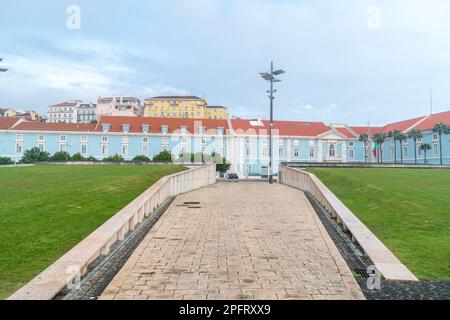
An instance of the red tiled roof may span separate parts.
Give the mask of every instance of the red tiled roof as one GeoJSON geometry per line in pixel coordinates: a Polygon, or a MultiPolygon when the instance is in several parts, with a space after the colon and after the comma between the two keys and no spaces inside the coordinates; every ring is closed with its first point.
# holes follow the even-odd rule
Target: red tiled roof
{"type": "Polygon", "coordinates": [[[369,130],[372,137],[375,133],[378,133],[382,131],[383,127],[377,127],[359,126],[351,126],[353,127],[349,127],[358,134],[358,136],[364,133],[369,135],[369,130]]]}
{"type": "Polygon", "coordinates": [[[6,130],[11,128],[16,122],[20,120],[19,118],[13,117],[0,117],[0,130],[6,130]]]}
{"type": "Polygon", "coordinates": [[[438,113],[431,115],[423,121],[414,127],[415,129],[424,130],[429,130],[433,128],[435,124],[440,123],[442,123],[450,125],[450,110],[445,112],[438,113]]]}
{"type": "Polygon", "coordinates": [[[346,128],[344,127],[332,127],[336,130],[342,134],[349,138],[356,138],[356,136],[346,128]]]}
{"type": "Polygon", "coordinates": [[[52,131],[73,131],[77,132],[84,131],[95,131],[95,124],[87,124],[65,123],[50,123],[38,122],[24,121],[15,126],[13,130],[29,130],[52,131]]]}
{"type": "Polygon", "coordinates": [[[64,102],[62,103],[57,104],[53,105],[50,105],[50,107],[64,107],[75,106],[78,104],[75,102],[64,102]]]}
{"type": "Polygon", "coordinates": [[[205,130],[212,134],[216,133],[217,128],[221,127],[225,130],[228,128],[226,120],[212,119],[197,119],[175,118],[162,118],[140,117],[102,116],[99,121],[96,127],[96,131],[102,131],[102,124],[110,124],[110,132],[122,132],[123,130],[122,125],[126,124],[130,125],[130,132],[138,133],[142,133],[142,125],[150,125],[150,133],[161,133],[161,127],[165,125],[168,126],[168,132],[172,133],[175,131],[179,131],[182,126],[185,126],[188,132],[193,133],[198,133],[198,128],[201,126],[207,128],[205,130]]]}
{"type": "Polygon", "coordinates": [[[389,133],[390,131],[397,130],[404,132],[403,131],[407,130],[416,124],[421,120],[425,118],[425,116],[421,116],[423,117],[419,117],[402,121],[389,124],[383,127],[382,132],[385,133],[389,133]]]}
{"type": "MultiPolygon", "coordinates": [[[[274,123],[274,130],[278,130],[278,134],[282,136],[316,136],[321,134],[330,130],[330,128],[323,123],[319,122],[309,122],[287,121],[283,121],[276,120],[274,123]]],[[[236,119],[232,119],[231,121],[233,129],[238,133],[253,134],[259,133],[266,134],[269,132],[270,122],[266,120],[260,122],[261,125],[253,125],[249,122],[253,120],[236,119]]],[[[256,122],[258,120],[254,120],[256,122]]]]}

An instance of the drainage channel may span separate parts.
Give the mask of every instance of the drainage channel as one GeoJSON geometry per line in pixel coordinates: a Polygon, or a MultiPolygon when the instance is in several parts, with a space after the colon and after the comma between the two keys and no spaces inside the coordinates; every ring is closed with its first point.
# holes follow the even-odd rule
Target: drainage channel
{"type": "Polygon", "coordinates": [[[153,226],[167,209],[176,197],[172,197],[167,200],[146,219],[133,231],[128,233],[123,241],[119,241],[111,247],[110,253],[106,256],[99,258],[89,266],[87,274],[82,279],[79,287],[69,290],[64,291],[54,298],[56,300],[96,300],[102,293],[120,270],[137,247],[145,237],[153,226]]]}
{"type": "Polygon", "coordinates": [[[350,234],[344,230],[318,202],[314,198],[309,192],[305,192],[306,195],[331,238],[354,275],[355,279],[367,300],[450,300],[450,281],[446,280],[431,280],[409,281],[394,281],[382,279],[380,289],[369,289],[367,281],[370,276],[367,268],[373,264],[370,258],[364,255],[362,248],[356,243],[352,242],[350,234]]]}

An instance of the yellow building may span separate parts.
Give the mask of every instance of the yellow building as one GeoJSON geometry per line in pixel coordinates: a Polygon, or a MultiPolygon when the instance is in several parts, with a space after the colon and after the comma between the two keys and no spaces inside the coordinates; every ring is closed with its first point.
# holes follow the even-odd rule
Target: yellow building
{"type": "Polygon", "coordinates": [[[213,107],[207,106],[206,98],[201,99],[201,98],[194,96],[161,96],[145,99],[145,108],[144,117],[180,118],[214,119],[227,119],[228,115],[228,110],[224,107],[213,107]]]}

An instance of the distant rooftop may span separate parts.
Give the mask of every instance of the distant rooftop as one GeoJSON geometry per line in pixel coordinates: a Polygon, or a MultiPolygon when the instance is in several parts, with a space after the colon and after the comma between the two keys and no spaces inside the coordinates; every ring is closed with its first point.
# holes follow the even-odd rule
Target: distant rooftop
{"type": "Polygon", "coordinates": [[[149,99],[170,99],[175,100],[179,99],[186,100],[202,100],[202,99],[196,96],[156,96],[149,99]]]}

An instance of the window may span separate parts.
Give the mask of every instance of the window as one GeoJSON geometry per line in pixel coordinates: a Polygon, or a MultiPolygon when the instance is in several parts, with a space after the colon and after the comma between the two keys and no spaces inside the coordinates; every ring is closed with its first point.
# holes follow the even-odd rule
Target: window
{"type": "Polygon", "coordinates": [[[122,155],[127,156],[128,154],[128,144],[124,144],[123,146],[122,144],[122,155]]]}
{"type": "Polygon", "coordinates": [[[206,144],[206,138],[202,137],[201,140],[201,144],[206,144]]]}
{"type": "Polygon", "coordinates": [[[354,142],[349,142],[349,147],[354,147],[354,142]]]}
{"type": "Polygon", "coordinates": [[[86,135],[82,135],[81,138],[81,142],[87,142],[88,140],[86,135]]]}
{"type": "Polygon", "coordinates": [[[422,143],[423,142],[423,138],[418,138],[417,141],[417,143],[422,143]]]}
{"type": "Polygon", "coordinates": [[[395,147],[393,146],[391,146],[391,158],[394,159],[395,155],[395,147]]]}
{"type": "Polygon", "coordinates": [[[294,140],[293,143],[294,146],[299,146],[299,140],[294,140]]]}
{"type": "Polygon", "coordinates": [[[349,157],[350,159],[354,159],[354,149],[349,149],[349,157]]]}
{"type": "Polygon", "coordinates": [[[433,133],[433,138],[431,139],[435,140],[438,140],[438,133],[433,133]]]}
{"type": "Polygon", "coordinates": [[[252,171],[251,165],[246,165],[245,171],[248,176],[252,171]]]}
{"type": "Polygon", "coordinates": [[[294,147],[294,153],[293,151],[294,155],[294,158],[299,158],[299,148],[298,147],[294,147]]]}
{"type": "Polygon", "coordinates": [[[335,157],[335,146],[336,145],[333,144],[329,145],[329,157],[331,157],[331,158],[335,157]]]}
{"type": "Polygon", "coordinates": [[[66,136],[65,135],[61,135],[60,137],[60,141],[63,142],[67,141],[66,140],[66,136]]]}
{"type": "Polygon", "coordinates": [[[21,134],[16,134],[16,141],[23,141],[23,135],[21,134]]]}
{"type": "Polygon", "coordinates": [[[249,157],[251,156],[252,150],[251,152],[251,147],[247,147],[246,150],[246,156],[249,157]]]}
{"type": "Polygon", "coordinates": [[[403,152],[403,156],[407,158],[408,156],[408,147],[406,146],[404,146],[403,152]]]}
{"type": "Polygon", "coordinates": [[[418,145],[418,155],[421,156],[422,154],[422,149],[420,149],[420,145],[418,145]]]}
{"type": "Polygon", "coordinates": [[[438,150],[438,146],[437,144],[433,144],[433,148],[432,146],[433,151],[433,155],[436,156],[439,154],[438,150]]]}
{"type": "Polygon", "coordinates": [[[82,155],[86,155],[87,153],[87,145],[85,144],[81,144],[81,153],[82,155]]]}
{"type": "Polygon", "coordinates": [[[107,156],[108,154],[108,145],[103,145],[102,144],[101,149],[102,156],[107,156]]]}
{"type": "Polygon", "coordinates": [[[16,144],[16,154],[22,154],[23,145],[21,143],[17,143],[19,144],[16,144]]]}
{"type": "Polygon", "coordinates": [[[142,143],[145,144],[149,143],[148,142],[148,137],[143,137],[142,139],[142,143]]]}
{"type": "Polygon", "coordinates": [[[123,136],[122,139],[122,143],[126,144],[129,143],[129,137],[127,136],[123,136]]]}
{"type": "Polygon", "coordinates": [[[168,146],[167,145],[163,145],[162,148],[163,151],[168,151],[168,146]]]}
{"type": "Polygon", "coordinates": [[[248,137],[245,138],[245,142],[247,145],[251,144],[251,139],[248,137]]]}
{"type": "Polygon", "coordinates": [[[284,152],[284,148],[283,147],[279,147],[279,156],[280,158],[283,157],[284,152]]]}
{"type": "Polygon", "coordinates": [[[42,152],[44,151],[44,144],[40,143],[38,145],[39,150],[42,152]]]}
{"type": "Polygon", "coordinates": [[[163,137],[161,141],[162,144],[167,145],[168,143],[168,137],[163,137]]]}
{"type": "Polygon", "coordinates": [[[64,152],[68,151],[67,150],[67,145],[63,143],[61,145],[60,143],[59,150],[59,151],[64,152]]]}
{"type": "Polygon", "coordinates": [[[108,136],[102,136],[102,143],[108,143],[108,136]]]}
{"type": "Polygon", "coordinates": [[[38,140],[40,141],[44,141],[45,140],[45,136],[43,135],[39,135],[38,140]]]}
{"type": "Polygon", "coordinates": [[[315,150],[313,146],[310,146],[309,151],[309,156],[310,158],[314,158],[315,156],[315,150]]]}
{"type": "Polygon", "coordinates": [[[201,147],[201,151],[203,154],[206,150],[206,147],[204,146],[201,147]]]}
{"type": "Polygon", "coordinates": [[[186,136],[182,136],[181,139],[181,143],[183,144],[187,144],[187,137],[186,136]]]}
{"type": "Polygon", "coordinates": [[[262,155],[263,157],[267,157],[268,155],[268,148],[266,147],[265,146],[262,150],[262,155]]]}

